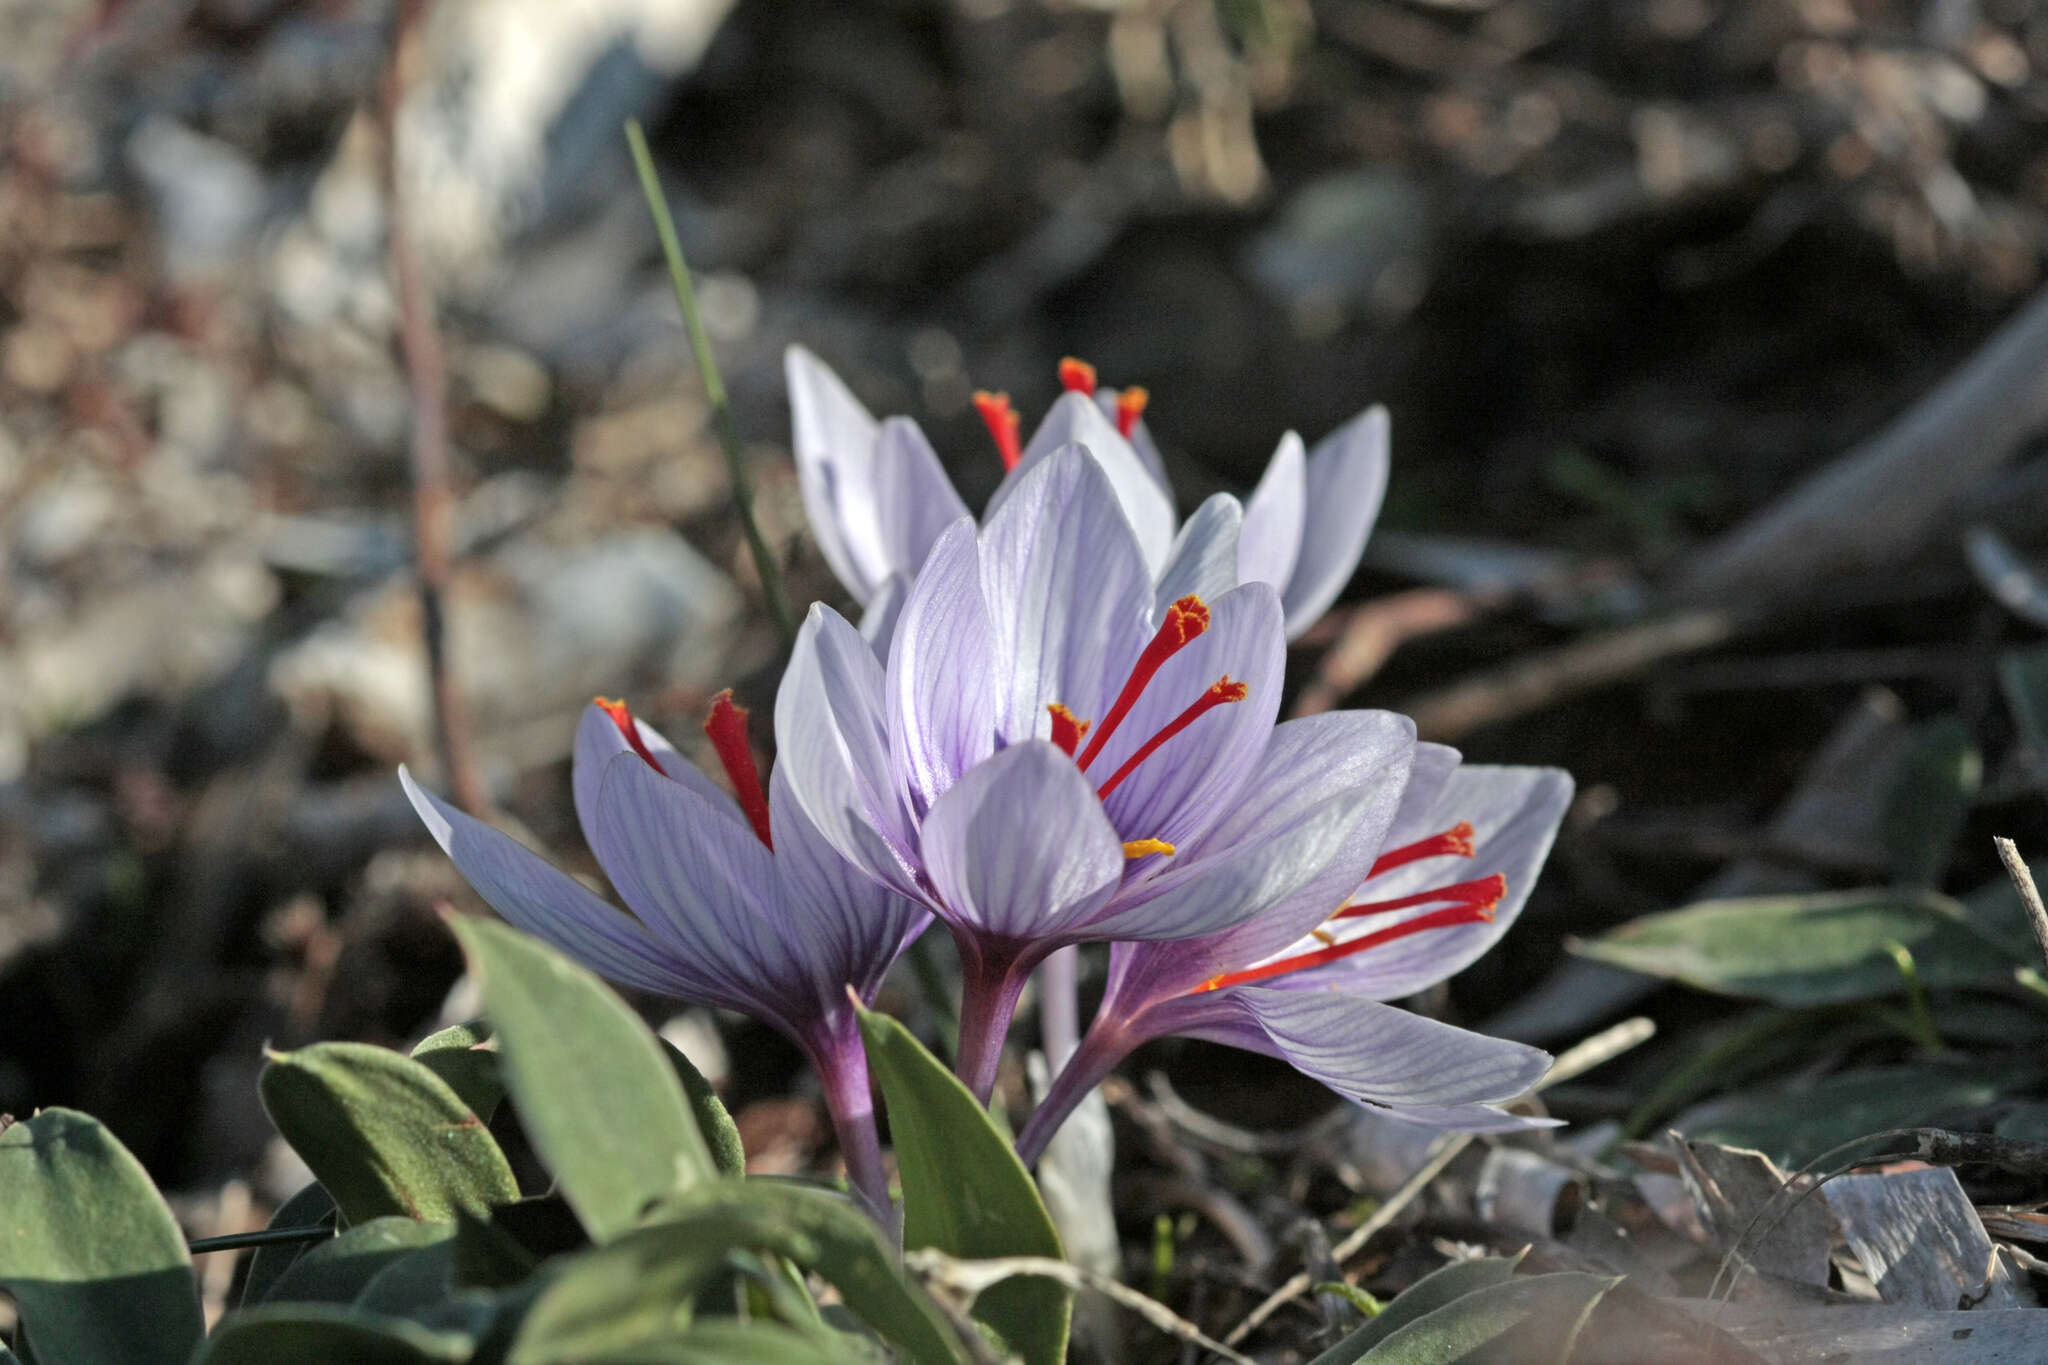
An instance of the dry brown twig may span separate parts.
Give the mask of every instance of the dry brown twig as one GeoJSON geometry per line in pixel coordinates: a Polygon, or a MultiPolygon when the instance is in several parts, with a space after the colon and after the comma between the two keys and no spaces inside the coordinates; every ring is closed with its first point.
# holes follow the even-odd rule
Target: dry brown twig
{"type": "Polygon", "coordinates": [[[388,221],[388,247],[399,312],[399,343],[407,375],[411,410],[410,456],[414,493],[415,554],[421,605],[421,625],[434,707],[437,754],[446,783],[460,807],[481,816],[490,804],[475,761],[467,707],[447,659],[446,606],[451,575],[454,515],[447,430],[447,381],[445,356],[434,314],[434,300],[412,240],[398,146],[400,110],[423,62],[428,0],[399,0],[391,59],[385,76],[378,113],[388,221]]]}
{"type": "Polygon", "coordinates": [[[2043,955],[2044,963],[2048,963],[2048,906],[2044,906],[2043,899],[2030,870],[2012,839],[1994,836],[1994,846],[2025,907],[2030,926],[2043,955]]]}

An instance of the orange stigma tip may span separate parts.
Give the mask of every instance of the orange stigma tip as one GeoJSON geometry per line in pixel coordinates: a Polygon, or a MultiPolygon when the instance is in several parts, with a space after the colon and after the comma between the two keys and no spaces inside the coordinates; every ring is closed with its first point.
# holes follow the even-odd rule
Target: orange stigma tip
{"type": "Polygon", "coordinates": [[[1086,737],[1092,722],[1075,716],[1069,708],[1059,703],[1052,703],[1047,707],[1052,723],[1051,740],[1064,752],[1071,757],[1082,738],[1086,737]]]}
{"type": "Polygon", "coordinates": [[[1116,424],[1119,434],[1127,439],[1131,437],[1141,419],[1149,400],[1149,391],[1142,387],[1131,386],[1121,390],[1116,403],[1116,424]]]}
{"type": "Polygon", "coordinates": [[[1226,676],[1208,688],[1203,695],[1137,749],[1098,791],[1098,796],[1104,799],[1149,757],[1216,706],[1242,702],[1248,694],[1248,685],[1230,679],[1226,676]]]}
{"type": "Polygon", "coordinates": [[[1177,850],[1176,846],[1168,842],[1153,838],[1125,841],[1122,845],[1124,856],[1128,861],[1152,855],[1172,856],[1177,850]]]}
{"type": "Polygon", "coordinates": [[[607,714],[631,750],[657,772],[667,776],[660,764],[656,761],[639,732],[638,724],[626,704],[622,701],[601,697],[593,698],[593,703],[607,714]]]}
{"type": "Polygon", "coordinates": [[[1058,372],[1061,383],[1066,390],[1092,396],[1097,388],[1097,373],[1095,367],[1082,360],[1069,356],[1059,362],[1058,372]]]}
{"type": "Polygon", "coordinates": [[[1444,856],[1473,857],[1475,853],[1475,831],[1469,822],[1461,822],[1449,829],[1414,843],[1399,847],[1381,855],[1374,864],[1369,875],[1377,875],[1419,860],[1444,856]]]}
{"type": "MultiPolygon", "coordinates": [[[[1276,959],[1250,968],[1209,979],[1196,989],[1197,993],[1241,985],[1334,963],[1396,940],[1432,930],[1492,921],[1500,896],[1505,894],[1505,880],[1498,875],[1463,886],[1492,888],[1493,897],[1464,904],[1455,904],[1352,939],[1339,941],[1323,929],[1311,931],[1312,937],[1326,946],[1276,959]]],[[[1372,907],[1374,911],[1442,899],[1460,899],[1458,886],[1440,892],[1372,907]]],[[[1348,907],[1338,918],[1367,907],[1348,907]]]]}
{"type": "Polygon", "coordinates": [[[1015,469],[1021,458],[1020,415],[1012,409],[1007,394],[982,390],[973,393],[972,402],[994,441],[1006,470],[1015,469]]]}
{"type": "Polygon", "coordinates": [[[1407,896],[1384,900],[1355,903],[1344,907],[1332,918],[1356,918],[1441,902],[1447,902],[1478,918],[1490,920],[1496,908],[1506,895],[1507,885],[1504,875],[1497,873],[1485,878],[1456,883],[1407,896]]]}
{"type": "Polygon", "coordinates": [[[735,796],[760,841],[772,850],[769,807],[764,795],[747,736],[748,709],[735,705],[730,688],[715,696],[708,718],[703,727],[733,787],[735,796]]]}
{"type": "Polygon", "coordinates": [[[1085,770],[1102,750],[1108,739],[1129,712],[1155,673],[1176,652],[1209,628],[1211,618],[1209,608],[1198,595],[1188,594],[1172,603],[1154,636],[1144,649],[1104,720],[1076,762],[1085,770]]]}

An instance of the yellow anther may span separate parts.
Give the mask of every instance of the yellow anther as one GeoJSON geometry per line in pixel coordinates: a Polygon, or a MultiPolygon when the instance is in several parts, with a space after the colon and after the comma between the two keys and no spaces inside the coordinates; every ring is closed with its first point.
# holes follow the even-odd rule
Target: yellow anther
{"type": "Polygon", "coordinates": [[[1323,929],[1318,928],[1311,931],[1311,935],[1326,946],[1335,946],[1337,940],[1334,935],[1323,929]]]}
{"type": "Polygon", "coordinates": [[[1154,838],[1123,842],[1123,851],[1126,859],[1131,860],[1155,854],[1169,856],[1176,852],[1176,845],[1154,838]]]}

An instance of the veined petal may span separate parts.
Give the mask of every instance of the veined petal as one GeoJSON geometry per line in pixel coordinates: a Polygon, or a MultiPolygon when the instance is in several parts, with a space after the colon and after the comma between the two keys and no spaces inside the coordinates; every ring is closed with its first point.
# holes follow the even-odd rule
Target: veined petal
{"type": "Polygon", "coordinates": [[[859,634],[869,643],[879,661],[887,662],[899,617],[909,594],[910,578],[905,574],[894,574],[877,588],[861,615],[858,627],[859,634]]]}
{"type": "Polygon", "coordinates": [[[589,837],[596,856],[620,896],[650,930],[670,944],[675,955],[706,983],[704,995],[754,1014],[770,1012],[785,1025],[797,1024],[811,1011],[811,979],[800,947],[780,927],[775,856],[743,825],[721,817],[702,798],[655,774],[633,755],[621,755],[608,767],[589,837]]]}
{"type": "Polygon", "coordinates": [[[692,983],[678,970],[672,954],[641,925],[569,876],[504,834],[476,820],[419,787],[403,765],[398,774],[408,798],[435,839],[477,893],[509,923],[559,949],[614,982],[671,997],[689,997],[692,983]]]}
{"type": "Polygon", "coordinates": [[[1415,747],[1407,784],[1402,793],[1400,806],[1384,838],[1384,849],[1389,850],[1413,843],[1440,832],[1449,826],[1431,823],[1438,815],[1437,808],[1450,777],[1462,761],[1460,752],[1449,746],[1428,742],[1418,742],[1415,747]]]}
{"type": "Polygon", "coordinates": [[[1306,456],[1301,438],[1291,430],[1283,436],[1259,484],[1245,504],[1238,568],[1241,581],[1270,583],[1279,591],[1287,587],[1301,550],[1307,509],[1306,456]]]}
{"type": "Polygon", "coordinates": [[[996,653],[988,606],[983,595],[975,524],[963,515],[940,538],[913,585],[896,630],[886,675],[891,752],[899,772],[908,783],[915,811],[921,814],[968,769],[994,752],[998,687],[991,672],[996,653]]]}
{"type": "Polygon", "coordinates": [[[1239,585],[1239,536],[1244,514],[1235,496],[1220,492],[1206,499],[1180,530],[1154,593],[1153,620],[1161,619],[1170,604],[1190,593],[1212,601],[1239,585]]]}
{"type": "Polygon", "coordinates": [[[981,536],[982,574],[997,654],[991,661],[994,674],[1008,689],[998,702],[997,727],[1006,743],[1049,734],[1048,704],[1062,703],[1084,718],[1100,719],[1152,633],[1148,620],[1152,579],[1102,468],[1077,446],[1043,457],[1011,486],[1011,496],[989,516],[981,536]]]}
{"type": "MultiPolygon", "coordinates": [[[[620,754],[633,751],[611,716],[600,706],[586,706],[576,732],[572,760],[572,791],[579,824],[587,833],[595,818],[597,800],[608,764],[620,754]]],[[[667,777],[683,784],[733,821],[745,825],[745,817],[735,802],[651,726],[635,717],[634,721],[639,739],[667,777]]]]}
{"type": "MultiPolygon", "coordinates": [[[[1149,426],[1141,416],[1129,434],[1127,439],[1147,470],[1166,494],[1170,505],[1173,501],[1174,491],[1161,453],[1149,430],[1149,426]]],[[[1118,391],[1105,386],[1098,389],[1095,395],[1096,405],[1108,420],[1115,424],[1117,417],[1118,391]]]]}
{"type": "Polygon", "coordinates": [[[1404,1106],[1386,1111],[1390,1118],[1422,1127],[1478,1134],[1495,1134],[1532,1131],[1563,1126],[1560,1119],[1513,1114],[1491,1105],[1478,1104],[1435,1106],[1404,1106]]]}
{"type": "Polygon", "coordinates": [[[805,620],[776,697],[777,770],[786,770],[792,795],[826,840],[871,876],[908,896],[921,896],[910,861],[915,839],[891,757],[884,701],[884,671],[869,645],[844,619],[823,604],[814,604],[805,620]]]}
{"type": "Polygon", "coordinates": [[[1087,772],[1100,788],[1136,753],[1224,676],[1248,688],[1243,701],[1216,706],[1142,761],[1103,800],[1112,822],[1126,839],[1158,839],[1177,845],[1194,841],[1229,813],[1229,804],[1255,768],[1271,734],[1281,699],[1285,654],[1277,592],[1268,584],[1245,584],[1210,602],[1210,628],[1165,661],[1087,772]]]}
{"type": "Polygon", "coordinates": [[[1034,740],[1011,746],[973,768],[938,799],[924,821],[922,850],[926,868],[941,899],[940,913],[970,931],[1008,939],[1045,939],[1086,921],[1114,893],[1122,877],[1124,860],[1120,841],[1089,784],[1067,755],[1049,742],[1034,740]]]}
{"type": "Polygon", "coordinates": [[[793,447],[807,519],[830,568],[855,600],[864,603],[890,570],[878,514],[879,502],[875,465],[879,426],[874,418],[831,369],[805,348],[791,345],[785,353],[785,370],[792,412],[793,447]]]}
{"type": "Polygon", "coordinates": [[[1281,991],[1244,987],[1221,993],[1242,1015],[1231,1021],[1219,1012],[1174,1031],[1274,1055],[1349,1098],[1391,1107],[1464,1105],[1516,1098],[1546,1073],[1551,1059],[1539,1049],[1463,1030],[1363,997],[1329,991],[1281,991]]]}
{"type": "Polygon", "coordinates": [[[878,528],[890,574],[915,575],[941,534],[957,520],[970,515],[925,435],[912,419],[895,415],[882,422],[875,449],[875,486],[878,528]]]}
{"type": "Polygon", "coordinates": [[[1322,616],[1347,584],[1363,552],[1382,503],[1388,475],[1388,417],[1384,408],[1375,406],[1356,417],[1315,445],[1306,458],[1305,515],[1300,552],[1283,596],[1290,638],[1298,635],[1322,616]]]}
{"type": "MultiPolygon", "coordinates": [[[[1573,794],[1572,778],[1562,770],[1466,765],[1452,773],[1434,808],[1435,830],[1464,821],[1474,827],[1474,858],[1432,858],[1400,866],[1365,882],[1351,899],[1358,901],[1397,899],[1451,883],[1503,875],[1507,894],[1495,907],[1490,920],[1422,931],[1390,941],[1322,967],[1271,979],[1271,986],[1293,990],[1339,989],[1383,1000],[1404,997],[1454,975],[1486,952],[1505,935],[1525,905],[1573,794]]],[[[1431,912],[1432,906],[1422,905],[1347,922],[1354,932],[1376,932],[1431,912]]]]}
{"type": "Polygon", "coordinates": [[[776,845],[775,864],[780,883],[779,899],[785,928],[800,945],[823,1003],[842,1004],[845,986],[851,984],[864,1000],[870,1000],[902,949],[927,927],[931,917],[924,907],[887,889],[840,856],[809,819],[793,796],[785,772],[779,767],[770,775],[769,792],[776,845]]]}
{"type": "Polygon", "coordinates": [[[1021,461],[992,496],[984,517],[991,518],[1013,497],[1030,470],[1068,445],[1079,444],[1100,467],[1139,545],[1148,575],[1156,575],[1164,565],[1176,533],[1176,520],[1172,501],[1132,447],[1088,396],[1069,392],[1056,401],[1022,453],[1021,461]]]}

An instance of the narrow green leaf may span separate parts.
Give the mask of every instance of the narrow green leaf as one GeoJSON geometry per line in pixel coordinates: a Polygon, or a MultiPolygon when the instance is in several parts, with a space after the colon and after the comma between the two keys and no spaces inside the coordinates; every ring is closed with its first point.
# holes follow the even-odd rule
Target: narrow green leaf
{"type": "Polygon", "coordinates": [[[1472,1290],[1400,1327],[1362,1355],[1336,1358],[1359,1361],[1366,1365],[1451,1365],[1462,1362],[1544,1362],[1564,1360],[1593,1306],[1621,1280],[1573,1271],[1513,1279],[1472,1290]]]}
{"type": "Polygon", "coordinates": [[[1788,1170],[1835,1146],[1862,1135],[1893,1128],[1931,1124],[1988,1106],[2015,1094],[2033,1093],[2043,1073],[2040,1067],[1977,1067],[1948,1063],[1914,1063],[1846,1071],[1816,1080],[1766,1087],[1708,1101],[1676,1115],[1670,1125],[1689,1136],[1759,1150],[1788,1170]]]}
{"type": "Polygon", "coordinates": [[[271,1305],[242,1311],[225,1318],[192,1365],[280,1365],[284,1362],[318,1362],[322,1365],[428,1365],[469,1360],[475,1341],[468,1333],[432,1329],[407,1320],[330,1304],[271,1305]]]}
{"type": "Polygon", "coordinates": [[[1911,952],[1923,984],[1932,990],[2009,978],[2014,964],[2005,949],[1973,928],[1952,899],[1930,892],[1854,891],[1703,902],[1677,911],[1638,917],[1595,941],[1572,943],[1573,950],[1587,957],[1721,994],[1758,998],[1794,1008],[1901,994],[1905,987],[1891,945],[1901,944],[1911,952]]]}
{"type": "Polygon", "coordinates": [[[1519,1254],[1514,1257],[1488,1257],[1449,1263],[1411,1286],[1391,1300],[1376,1317],[1313,1360],[1309,1365],[1352,1365],[1373,1348],[1404,1327],[1466,1295],[1509,1280],[1523,1257],[1519,1254]]]}
{"type": "Polygon", "coordinates": [[[352,1302],[360,1309],[419,1320],[443,1306],[456,1291],[453,1273],[456,1252],[453,1234],[397,1257],[377,1271],[352,1302]]]}
{"type": "Polygon", "coordinates": [[[448,1221],[459,1208],[481,1214],[493,1204],[516,1200],[520,1194],[508,1161],[481,1120],[432,1069],[390,1050],[360,1043],[320,1043],[291,1053],[272,1053],[258,1081],[262,1100],[276,1127],[333,1196],[343,1216],[352,1224],[391,1214],[423,1221],[448,1221]]]}
{"type": "Polygon", "coordinates": [[[715,1320],[698,1324],[670,1337],[581,1358],[588,1365],[848,1365],[849,1361],[875,1360],[873,1353],[863,1353],[864,1342],[841,1333],[807,1333],[774,1323],[715,1320]]]}
{"type": "Polygon", "coordinates": [[[686,1320],[689,1298],[724,1275],[736,1250],[780,1256],[815,1272],[835,1287],[849,1309],[920,1365],[955,1365],[961,1359],[940,1309],[907,1279],[873,1221],[842,1196],[790,1182],[710,1182],[661,1203],[654,1219],[599,1248],[563,1260],[528,1313],[510,1357],[511,1365],[536,1365],[579,1360],[671,1336],[686,1320]]]}
{"type": "MultiPolygon", "coordinates": [[[[966,1087],[895,1019],[862,1009],[858,1018],[871,1069],[886,1099],[904,1198],[904,1245],[910,1249],[934,1248],[964,1260],[1033,1255],[1063,1259],[1061,1242],[1035,1185],[1010,1145],[966,1087]]],[[[1064,1286],[1041,1277],[1014,1277],[985,1291],[976,1301],[974,1315],[993,1329],[1029,1365],[1057,1365],[1064,1360],[1072,1296],[1064,1286]]]]}
{"type": "MultiPolygon", "coordinates": [[[[320,1241],[310,1241],[259,1247],[254,1251],[242,1288],[241,1306],[253,1306],[261,1303],[280,1277],[320,1241]]],[[[280,1206],[267,1225],[271,1229],[314,1227],[336,1228],[339,1212],[326,1189],[316,1181],[296,1192],[280,1206]]]]}
{"type": "Polygon", "coordinates": [[[1888,795],[1883,816],[1884,841],[1891,857],[1894,878],[1902,885],[1928,887],[1938,884],[1982,782],[1983,763],[1970,729],[1961,719],[1950,715],[1917,727],[1888,795]]]}
{"type": "Polygon", "coordinates": [[[189,1253],[174,1217],[140,1164],[96,1119],[55,1107],[0,1131],[0,1289],[13,1296],[40,1365],[183,1364],[202,1336],[203,1324],[189,1253]]]}
{"type": "Polygon", "coordinates": [[[270,1304],[306,1302],[344,1304],[352,1302],[380,1272],[419,1249],[452,1239],[455,1228],[450,1222],[425,1223],[395,1215],[376,1218],[351,1228],[331,1240],[317,1244],[278,1279],[264,1300],[270,1304]]]}
{"type": "Polygon", "coordinates": [[[657,1034],[657,1039],[682,1085],[694,1119],[710,1151],[719,1174],[734,1177],[744,1176],[746,1172],[745,1150],[736,1125],[709,1082],[679,1049],[657,1034]]]}
{"type": "Polygon", "coordinates": [[[428,1036],[415,1046],[410,1055],[440,1076],[478,1117],[489,1123],[504,1092],[497,1051],[490,1044],[491,1032],[485,1021],[478,1019],[454,1025],[428,1036]]]}
{"type": "Polygon", "coordinates": [[[651,1201],[718,1176],[712,1155],[690,1114],[682,1085],[648,1027],[596,976],[541,943],[501,923],[460,917],[450,922],[481,985],[486,1009],[501,1048],[505,1079],[526,1132],[594,1241],[607,1242],[635,1224],[651,1201]]]}

